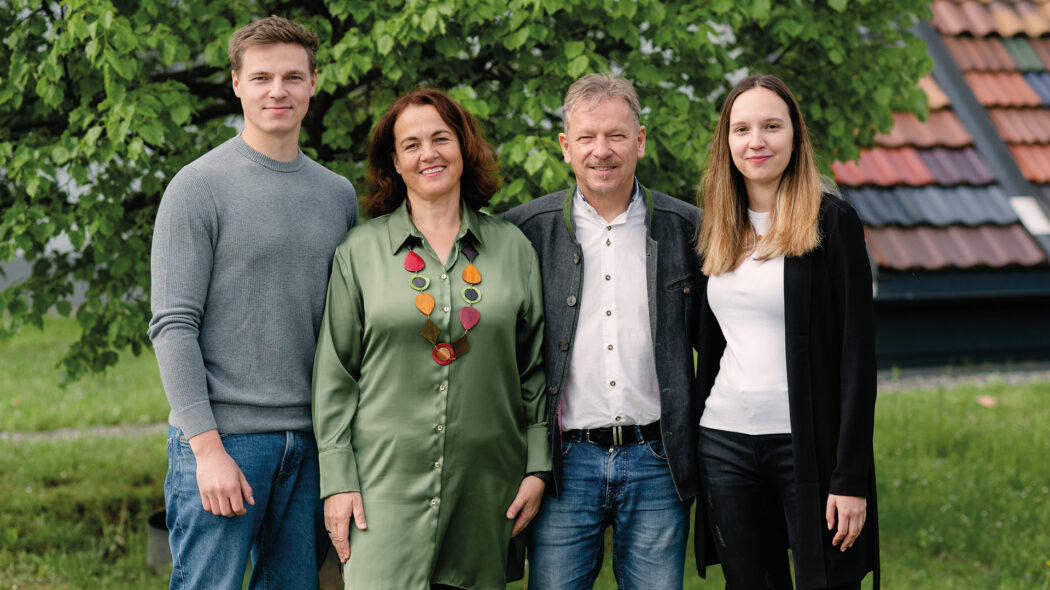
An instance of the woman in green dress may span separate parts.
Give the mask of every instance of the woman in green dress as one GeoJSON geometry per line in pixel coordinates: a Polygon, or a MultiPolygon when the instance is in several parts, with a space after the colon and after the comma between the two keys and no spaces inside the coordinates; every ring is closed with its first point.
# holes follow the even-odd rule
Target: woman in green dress
{"type": "Polygon", "coordinates": [[[318,445],[326,528],[340,557],[346,589],[426,590],[431,588],[504,589],[507,581],[520,577],[520,549],[514,539],[537,512],[544,490],[544,480],[531,474],[550,470],[541,351],[543,329],[541,281],[536,253],[515,226],[480,211],[499,187],[495,161],[472,116],[443,92],[426,89],[400,96],[373,131],[369,158],[371,191],[366,204],[371,220],[354,228],[336,250],[315,360],[313,390],[313,419],[318,445]]]}

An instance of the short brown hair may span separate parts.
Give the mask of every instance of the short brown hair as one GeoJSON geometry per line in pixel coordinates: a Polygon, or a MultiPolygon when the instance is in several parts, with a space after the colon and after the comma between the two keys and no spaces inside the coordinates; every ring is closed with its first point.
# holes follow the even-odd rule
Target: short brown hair
{"type": "Polygon", "coordinates": [[[319,40],[317,35],[298,24],[282,17],[273,15],[253,22],[237,30],[230,39],[229,48],[229,55],[232,71],[239,72],[242,65],[244,51],[250,47],[264,46],[287,43],[300,45],[306,50],[310,72],[316,71],[316,53],[319,46],[319,40]]]}
{"type": "Polygon", "coordinates": [[[435,89],[419,89],[399,97],[381,118],[373,131],[369,151],[369,168],[368,177],[370,191],[365,200],[366,213],[372,218],[394,211],[407,196],[407,188],[403,179],[394,166],[393,157],[395,153],[394,124],[401,113],[410,106],[430,105],[435,107],[444,122],[452,129],[458,140],[464,165],[461,181],[461,197],[468,206],[475,210],[485,206],[500,187],[501,180],[497,173],[498,167],[491,147],[482,134],[474,117],[458,103],[442,91],[435,89]]]}

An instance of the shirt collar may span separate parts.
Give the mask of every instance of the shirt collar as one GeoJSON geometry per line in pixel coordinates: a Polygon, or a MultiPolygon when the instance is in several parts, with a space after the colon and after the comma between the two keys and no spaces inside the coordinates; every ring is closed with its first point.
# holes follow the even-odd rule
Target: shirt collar
{"type": "MultiPolygon", "coordinates": [[[[636,178],[633,181],[633,191],[627,207],[622,214],[625,221],[629,216],[632,210],[637,204],[642,202],[641,187],[636,178]]],[[[598,216],[597,212],[584,196],[577,185],[575,189],[574,200],[577,200],[581,211],[591,216],[596,217],[598,216]]],[[[603,219],[602,224],[607,225],[603,219]]]]}
{"type": "MultiPolygon", "coordinates": [[[[407,205],[407,197],[390,215],[388,227],[391,254],[395,255],[408,241],[421,242],[423,238],[422,233],[415,226],[411,219],[407,205]]],[[[479,213],[474,210],[461,200],[461,223],[456,238],[457,243],[469,234],[476,244],[483,247],[483,242],[480,230],[479,213]]]]}

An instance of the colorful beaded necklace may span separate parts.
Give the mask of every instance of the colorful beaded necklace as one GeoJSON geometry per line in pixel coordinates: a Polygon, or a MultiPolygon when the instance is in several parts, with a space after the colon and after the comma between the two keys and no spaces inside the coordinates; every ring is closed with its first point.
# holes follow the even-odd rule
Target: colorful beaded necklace
{"type": "Polygon", "coordinates": [[[439,342],[440,328],[429,318],[435,306],[435,300],[430,294],[425,292],[429,287],[430,279],[418,273],[425,268],[425,261],[411,249],[406,256],[403,265],[406,271],[413,274],[409,282],[413,289],[419,292],[415,298],[415,306],[426,318],[420,335],[433,345],[432,358],[438,365],[447,365],[469,352],[468,333],[480,321],[480,312],[473,306],[481,300],[481,291],[477,286],[482,280],[481,274],[473,263],[478,251],[468,245],[461,248],[461,252],[467,257],[469,264],[463,271],[461,277],[468,285],[462,289],[462,296],[468,306],[460,309],[458,313],[459,320],[465,331],[464,335],[453,343],[439,342]]]}

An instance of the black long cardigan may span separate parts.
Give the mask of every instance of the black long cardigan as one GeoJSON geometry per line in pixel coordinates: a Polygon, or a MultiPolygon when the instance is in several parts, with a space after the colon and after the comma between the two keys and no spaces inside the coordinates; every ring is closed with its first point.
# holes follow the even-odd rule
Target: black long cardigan
{"type": "MultiPolygon", "coordinates": [[[[798,505],[798,535],[796,585],[800,590],[848,584],[874,569],[878,588],[879,564],[877,506],[872,443],[876,381],[871,273],[860,220],[851,205],[827,194],[822,199],[820,214],[821,246],[801,257],[785,257],[784,274],[787,376],[798,505]],[[828,494],[867,497],[867,520],[854,546],[844,552],[830,544],[835,532],[826,528],[825,511],[828,494]]],[[[701,409],[713,385],[726,344],[723,333],[707,302],[706,281],[701,293],[700,348],[697,387],[701,409]]],[[[694,545],[698,570],[702,577],[706,566],[717,562],[704,502],[697,502],[694,545]]]]}

